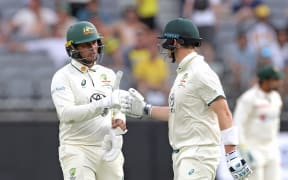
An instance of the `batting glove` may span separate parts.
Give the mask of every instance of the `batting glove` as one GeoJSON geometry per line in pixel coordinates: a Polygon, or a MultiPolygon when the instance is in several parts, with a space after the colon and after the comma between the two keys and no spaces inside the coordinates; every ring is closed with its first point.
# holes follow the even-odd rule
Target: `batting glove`
{"type": "Polygon", "coordinates": [[[252,171],[244,159],[239,155],[238,150],[237,152],[236,150],[226,154],[226,158],[228,167],[230,172],[232,176],[235,180],[242,180],[248,177],[252,172],[252,171]]]}
{"type": "Polygon", "coordinates": [[[108,96],[102,99],[102,104],[104,108],[110,108],[121,109],[121,106],[126,105],[130,94],[128,91],[116,89],[108,96]]]}
{"type": "Polygon", "coordinates": [[[151,105],[146,103],[144,100],[144,97],[136,90],[130,87],[129,92],[130,95],[127,101],[124,102],[127,103],[123,106],[122,107],[121,111],[127,115],[128,116],[135,118],[141,118],[144,116],[150,116],[151,109],[151,105]]]}

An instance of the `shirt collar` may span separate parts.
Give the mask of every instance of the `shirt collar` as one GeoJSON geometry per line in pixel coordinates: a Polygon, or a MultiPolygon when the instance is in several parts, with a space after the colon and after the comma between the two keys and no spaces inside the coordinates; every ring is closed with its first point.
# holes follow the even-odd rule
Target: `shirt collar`
{"type": "Polygon", "coordinates": [[[182,71],[184,68],[185,70],[188,65],[194,58],[195,56],[196,58],[197,54],[196,52],[193,52],[189,54],[183,58],[183,59],[179,64],[176,70],[177,72],[178,73],[182,71]]]}
{"type": "Polygon", "coordinates": [[[260,96],[263,97],[267,97],[271,95],[273,91],[269,92],[266,92],[262,90],[258,84],[255,84],[254,87],[255,88],[257,89],[260,96]]]}
{"type": "Polygon", "coordinates": [[[72,59],[71,62],[72,66],[74,67],[81,72],[84,73],[88,72],[88,70],[95,72],[96,71],[96,67],[94,66],[90,68],[87,66],[82,64],[78,61],[74,59],[72,59]]]}

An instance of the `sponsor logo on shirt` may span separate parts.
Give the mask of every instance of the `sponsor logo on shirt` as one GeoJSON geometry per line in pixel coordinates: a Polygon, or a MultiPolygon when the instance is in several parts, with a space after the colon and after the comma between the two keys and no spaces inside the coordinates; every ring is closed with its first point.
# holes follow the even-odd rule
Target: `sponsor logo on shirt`
{"type": "Polygon", "coordinates": [[[173,113],[175,112],[175,106],[174,108],[175,102],[175,98],[174,93],[171,93],[169,97],[169,102],[170,112],[173,113]]]}
{"type": "MultiPolygon", "coordinates": [[[[100,99],[107,97],[103,94],[95,93],[90,97],[90,102],[95,101],[102,100],[100,99]]],[[[104,109],[101,115],[102,116],[104,117],[105,116],[109,113],[109,109],[108,108],[104,108],[104,109]]]]}
{"type": "Polygon", "coordinates": [[[185,73],[181,79],[178,85],[178,87],[184,87],[185,88],[187,81],[188,77],[188,73],[185,73]]]}
{"type": "Polygon", "coordinates": [[[65,87],[63,86],[59,87],[57,87],[52,90],[51,93],[52,94],[56,92],[63,91],[65,91],[65,87]]]}
{"type": "Polygon", "coordinates": [[[86,80],[84,78],[81,82],[81,84],[82,88],[86,87],[86,80]]]}
{"type": "Polygon", "coordinates": [[[193,167],[192,170],[191,168],[188,172],[189,177],[190,176],[194,174],[195,170],[193,167]]]}

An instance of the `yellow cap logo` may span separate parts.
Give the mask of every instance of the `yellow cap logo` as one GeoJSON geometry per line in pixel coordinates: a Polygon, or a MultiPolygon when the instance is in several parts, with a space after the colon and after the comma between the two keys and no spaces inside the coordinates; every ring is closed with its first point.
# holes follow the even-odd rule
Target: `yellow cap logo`
{"type": "Polygon", "coordinates": [[[70,47],[72,45],[73,41],[70,40],[65,43],[65,47],[70,47]]]}
{"type": "Polygon", "coordinates": [[[83,33],[84,35],[93,34],[94,32],[94,28],[87,26],[83,28],[83,33]]]}

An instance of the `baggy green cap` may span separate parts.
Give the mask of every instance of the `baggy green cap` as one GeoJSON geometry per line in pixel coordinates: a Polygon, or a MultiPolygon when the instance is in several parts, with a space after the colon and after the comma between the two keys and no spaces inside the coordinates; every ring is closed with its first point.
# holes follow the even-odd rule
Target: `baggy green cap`
{"type": "Polygon", "coordinates": [[[100,39],[102,39],[101,38],[95,26],[91,23],[87,21],[81,21],[71,26],[70,27],[67,32],[66,37],[67,42],[71,41],[72,44],[79,44],[94,41],[100,39]]]}
{"type": "Polygon", "coordinates": [[[184,18],[178,18],[173,20],[172,20],[169,22],[167,24],[164,29],[164,30],[163,34],[158,37],[161,39],[169,38],[173,38],[180,39],[178,38],[196,39],[201,40],[197,26],[192,23],[190,19],[184,18]]]}
{"type": "Polygon", "coordinates": [[[259,72],[258,70],[257,75],[260,80],[271,79],[282,79],[284,76],[282,72],[280,72],[278,68],[270,65],[266,65],[268,66],[265,66],[259,69],[259,72]]]}

